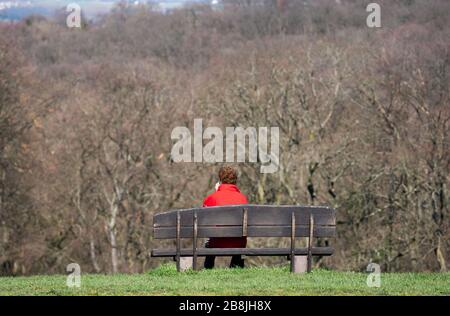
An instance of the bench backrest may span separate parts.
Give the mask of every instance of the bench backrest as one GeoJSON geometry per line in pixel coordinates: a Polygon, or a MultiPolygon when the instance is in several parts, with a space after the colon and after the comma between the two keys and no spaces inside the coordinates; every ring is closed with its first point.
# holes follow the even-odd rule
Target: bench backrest
{"type": "Polygon", "coordinates": [[[236,206],[226,206],[177,210],[154,215],[154,239],[171,239],[176,238],[177,224],[177,213],[180,213],[180,238],[193,238],[194,212],[197,216],[197,237],[201,238],[212,237],[290,237],[292,232],[291,225],[293,212],[295,216],[295,237],[309,237],[310,214],[314,220],[313,230],[315,237],[335,237],[336,213],[334,208],[310,206],[276,206],[254,205],[238,205],[236,206]]]}

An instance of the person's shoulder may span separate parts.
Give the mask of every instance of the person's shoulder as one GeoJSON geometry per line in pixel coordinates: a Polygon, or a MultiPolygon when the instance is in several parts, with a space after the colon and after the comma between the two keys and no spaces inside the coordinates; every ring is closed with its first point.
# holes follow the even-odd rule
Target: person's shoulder
{"type": "Polygon", "coordinates": [[[243,204],[248,204],[248,199],[246,195],[240,192],[240,194],[242,201],[243,204]]]}
{"type": "Polygon", "coordinates": [[[246,194],[244,194],[238,187],[238,192],[236,192],[237,194],[243,202],[248,203],[248,200],[246,194]]]}
{"type": "Polygon", "coordinates": [[[216,201],[215,196],[217,192],[215,192],[211,194],[206,197],[203,202],[203,206],[214,206],[216,205],[216,201]]]}

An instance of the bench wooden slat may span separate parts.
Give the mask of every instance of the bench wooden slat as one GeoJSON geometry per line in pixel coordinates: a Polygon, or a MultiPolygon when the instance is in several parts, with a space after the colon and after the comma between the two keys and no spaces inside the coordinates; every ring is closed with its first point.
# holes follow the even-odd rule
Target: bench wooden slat
{"type": "MultiPolygon", "coordinates": [[[[198,226],[198,238],[221,237],[242,237],[243,230],[242,225],[237,226],[198,226]]],[[[247,237],[291,237],[291,226],[247,226],[247,237]]],[[[167,239],[176,238],[176,227],[160,227],[153,230],[155,240],[156,239],[167,239]]],[[[314,226],[314,237],[334,237],[336,230],[335,226],[314,226]]],[[[309,226],[303,225],[297,225],[295,231],[295,237],[309,237],[309,226]]],[[[192,226],[183,227],[182,225],[180,232],[180,238],[193,238],[193,233],[192,226]]]]}
{"type": "MultiPolygon", "coordinates": [[[[286,256],[291,254],[291,248],[197,248],[197,256],[203,257],[208,255],[223,256],[243,255],[250,256],[286,256]]],[[[151,257],[174,257],[176,254],[176,249],[154,249],[151,253],[151,257]]],[[[325,256],[331,256],[335,250],[331,247],[313,247],[311,251],[312,255],[325,256]]],[[[193,255],[193,248],[185,248],[181,250],[181,257],[189,257],[193,255]]],[[[308,255],[308,248],[295,248],[294,251],[295,255],[308,255]]]]}
{"type": "MultiPolygon", "coordinates": [[[[299,206],[272,206],[250,205],[238,205],[236,206],[226,206],[202,208],[197,208],[180,210],[181,216],[181,226],[193,226],[193,212],[197,212],[198,218],[198,225],[203,226],[214,225],[218,223],[222,225],[242,225],[243,213],[243,209],[247,208],[247,225],[252,226],[275,225],[286,226],[290,225],[292,212],[294,210],[297,224],[308,225],[311,212],[314,216],[315,225],[328,225],[332,226],[336,224],[335,219],[335,210],[327,207],[299,206]]],[[[154,215],[154,227],[170,227],[176,225],[176,215],[177,211],[171,211],[164,213],[154,215]]]]}

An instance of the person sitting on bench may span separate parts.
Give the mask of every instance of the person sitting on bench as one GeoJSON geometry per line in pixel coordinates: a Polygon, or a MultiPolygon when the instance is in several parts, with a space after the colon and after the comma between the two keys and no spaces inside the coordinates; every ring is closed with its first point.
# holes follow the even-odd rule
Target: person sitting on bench
{"type": "MultiPolygon", "coordinates": [[[[216,185],[216,192],[206,197],[203,203],[203,207],[221,206],[230,205],[248,204],[247,197],[243,194],[240,191],[236,184],[238,179],[237,172],[235,169],[229,166],[224,166],[219,171],[219,179],[218,188],[216,185]]],[[[245,248],[247,243],[246,237],[215,237],[208,240],[205,246],[207,248],[245,248]]],[[[240,255],[232,256],[230,268],[238,267],[243,268],[244,266],[244,261],[240,255]]],[[[215,256],[206,256],[204,265],[205,269],[210,269],[214,268],[215,256]]]]}

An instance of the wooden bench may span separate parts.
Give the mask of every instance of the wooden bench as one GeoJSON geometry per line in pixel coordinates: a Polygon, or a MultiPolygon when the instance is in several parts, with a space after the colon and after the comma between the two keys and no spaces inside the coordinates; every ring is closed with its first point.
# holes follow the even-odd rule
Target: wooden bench
{"type": "Polygon", "coordinates": [[[219,256],[245,255],[250,256],[289,256],[291,260],[291,271],[295,272],[295,256],[307,256],[307,271],[311,272],[312,256],[329,256],[333,254],[333,247],[316,247],[313,242],[314,238],[325,237],[334,237],[336,228],[336,213],[334,209],[327,207],[303,206],[276,206],[254,205],[239,205],[235,206],[228,206],[175,210],[155,215],[153,221],[153,235],[155,239],[176,239],[176,249],[152,249],[151,257],[175,257],[177,264],[177,270],[180,271],[180,257],[193,257],[193,269],[197,270],[197,257],[210,255],[219,256]],[[212,237],[290,237],[290,248],[198,248],[198,238],[209,238],[212,237]],[[297,237],[308,237],[308,246],[303,248],[295,248],[295,241],[297,237]],[[181,249],[181,238],[192,238],[193,244],[192,248],[181,249]]]}

